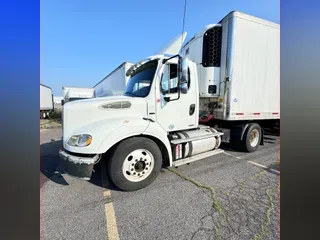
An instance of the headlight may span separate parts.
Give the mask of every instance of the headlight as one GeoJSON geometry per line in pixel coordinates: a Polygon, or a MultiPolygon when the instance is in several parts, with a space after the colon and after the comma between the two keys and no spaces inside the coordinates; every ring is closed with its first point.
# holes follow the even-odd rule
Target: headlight
{"type": "Polygon", "coordinates": [[[85,147],[91,144],[92,138],[90,135],[86,134],[81,134],[83,135],[75,135],[70,138],[67,143],[68,145],[73,146],[81,147],[85,147]]]}

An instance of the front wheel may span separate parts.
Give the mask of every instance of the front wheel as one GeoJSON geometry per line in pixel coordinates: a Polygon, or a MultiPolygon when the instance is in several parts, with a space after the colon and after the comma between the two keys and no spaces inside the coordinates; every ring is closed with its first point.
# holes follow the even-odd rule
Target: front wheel
{"type": "Polygon", "coordinates": [[[144,188],[150,184],[155,180],[159,173],[161,169],[162,163],[162,156],[161,152],[156,143],[149,139],[141,137],[135,137],[133,138],[127,139],[118,144],[114,150],[109,161],[108,167],[108,171],[110,178],[115,185],[119,188],[124,191],[133,191],[144,188]]]}

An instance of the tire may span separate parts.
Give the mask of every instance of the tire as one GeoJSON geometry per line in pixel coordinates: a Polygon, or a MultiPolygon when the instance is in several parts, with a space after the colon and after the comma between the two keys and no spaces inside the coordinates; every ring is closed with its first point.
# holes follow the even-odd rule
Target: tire
{"type": "Polygon", "coordinates": [[[46,119],[46,117],[47,115],[45,111],[41,111],[40,114],[40,119],[46,119]]]}
{"type": "Polygon", "coordinates": [[[118,144],[111,155],[108,165],[108,173],[111,180],[118,188],[124,191],[133,191],[141,189],[147,186],[153,182],[156,178],[160,172],[162,164],[162,156],[161,152],[156,143],[149,139],[141,137],[134,137],[123,141],[118,144]]]}
{"type": "Polygon", "coordinates": [[[251,123],[246,130],[244,136],[243,143],[243,147],[245,151],[249,152],[253,152],[257,150],[258,149],[261,142],[262,133],[261,128],[257,123],[251,123]],[[255,135],[255,137],[252,136],[255,135]]]}

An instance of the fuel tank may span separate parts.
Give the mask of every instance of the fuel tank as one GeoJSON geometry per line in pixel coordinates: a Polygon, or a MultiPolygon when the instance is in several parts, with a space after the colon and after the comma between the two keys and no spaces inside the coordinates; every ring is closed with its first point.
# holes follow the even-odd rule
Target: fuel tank
{"type": "Polygon", "coordinates": [[[185,158],[219,148],[221,143],[221,139],[220,135],[217,135],[218,131],[216,129],[208,127],[202,127],[195,130],[181,131],[174,133],[171,137],[175,140],[179,139],[185,142],[177,144],[174,147],[175,156],[175,160],[185,158]]]}

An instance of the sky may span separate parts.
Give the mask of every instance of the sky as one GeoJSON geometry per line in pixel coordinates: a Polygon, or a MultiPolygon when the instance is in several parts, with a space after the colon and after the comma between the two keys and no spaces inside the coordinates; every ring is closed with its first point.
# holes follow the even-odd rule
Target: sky
{"type": "MultiPolygon", "coordinates": [[[[184,5],[184,0],[164,0],[160,1],[152,0],[96,0],[92,1],[84,0],[41,0],[41,77],[40,82],[52,88],[54,96],[62,96],[62,86],[92,87],[123,62],[136,62],[156,53],[182,31],[182,25],[184,5]]],[[[185,22],[185,30],[188,34],[185,42],[205,26],[219,21],[231,11],[236,10],[280,24],[280,5],[279,0],[226,0],[222,1],[206,0],[187,0],[187,6],[185,22]]]]}

